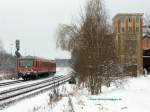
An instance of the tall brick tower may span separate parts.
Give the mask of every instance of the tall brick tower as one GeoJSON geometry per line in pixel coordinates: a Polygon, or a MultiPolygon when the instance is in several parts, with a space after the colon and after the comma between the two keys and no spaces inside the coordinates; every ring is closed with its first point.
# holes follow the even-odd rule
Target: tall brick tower
{"type": "Polygon", "coordinates": [[[121,14],[117,14],[113,19],[113,25],[114,33],[116,36],[116,42],[117,52],[118,60],[120,63],[120,64],[124,66],[125,70],[130,72],[131,73],[135,75],[138,73],[136,72],[142,73],[143,69],[143,63],[142,54],[143,56],[142,47],[142,41],[143,27],[142,29],[143,23],[143,14],[141,13],[119,13],[121,14]]]}

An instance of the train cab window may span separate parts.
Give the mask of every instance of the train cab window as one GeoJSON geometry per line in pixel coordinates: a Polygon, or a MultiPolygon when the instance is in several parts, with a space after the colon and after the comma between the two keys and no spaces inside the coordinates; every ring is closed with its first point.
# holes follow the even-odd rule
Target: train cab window
{"type": "Polygon", "coordinates": [[[33,59],[21,59],[19,65],[22,67],[32,67],[33,65],[33,59]]]}

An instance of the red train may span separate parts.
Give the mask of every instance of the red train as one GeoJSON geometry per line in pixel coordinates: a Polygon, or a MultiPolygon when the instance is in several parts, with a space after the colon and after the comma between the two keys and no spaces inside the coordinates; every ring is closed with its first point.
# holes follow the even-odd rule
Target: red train
{"type": "Polygon", "coordinates": [[[20,78],[20,77],[24,79],[25,80],[34,79],[44,77],[51,75],[54,75],[52,74],[56,73],[56,62],[54,60],[50,60],[36,57],[30,56],[25,56],[27,57],[22,57],[17,59],[16,69],[17,73],[17,77],[20,78]]]}

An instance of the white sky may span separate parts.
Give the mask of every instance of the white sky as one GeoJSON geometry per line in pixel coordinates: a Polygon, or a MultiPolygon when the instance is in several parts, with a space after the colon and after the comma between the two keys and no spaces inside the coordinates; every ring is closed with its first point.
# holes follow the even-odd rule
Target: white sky
{"type": "MultiPolygon", "coordinates": [[[[58,57],[62,58],[65,57],[69,57],[69,53],[60,52],[60,50],[56,50],[55,45],[55,35],[56,29],[58,24],[63,23],[67,23],[67,24],[71,22],[76,21],[79,16],[79,13],[78,13],[85,3],[86,0],[0,0],[0,38],[3,42],[6,51],[11,53],[11,44],[13,44],[13,53],[15,49],[15,41],[16,39],[20,39],[21,43],[21,53],[24,55],[28,55],[28,54],[42,57],[51,58],[58,57]]],[[[106,7],[111,19],[116,13],[125,12],[136,12],[149,13],[150,9],[149,4],[150,4],[150,0],[105,0],[105,3],[106,7]]]]}

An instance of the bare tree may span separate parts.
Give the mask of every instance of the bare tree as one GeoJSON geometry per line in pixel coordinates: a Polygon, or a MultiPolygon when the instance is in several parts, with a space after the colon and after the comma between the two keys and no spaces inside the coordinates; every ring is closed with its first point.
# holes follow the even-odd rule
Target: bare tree
{"type": "Polygon", "coordinates": [[[5,71],[13,73],[15,72],[15,57],[5,51],[3,47],[2,41],[0,39],[0,71],[7,72],[5,71]]]}
{"type": "Polygon", "coordinates": [[[4,52],[3,44],[1,40],[0,41],[0,52],[4,52]]]}
{"type": "Polygon", "coordinates": [[[79,30],[76,25],[71,24],[73,25],[60,24],[58,27],[57,34],[58,39],[57,37],[57,39],[56,46],[63,49],[64,50],[66,50],[71,51],[74,47],[76,36],[79,34],[78,30],[79,30]]]}
{"type": "Polygon", "coordinates": [[[107,82],[107,85],[110,85],[110,77],[114,76],[114,74],[112,74],[114,71],[117,64],[115,47],[114,38],[114,37],[109,31],[109,25],[107,19],[107,13],[106,15],[104,4],[102,0],[88,0],[87,5],[85,9],[85,14],[81,14],[81,23],[78,24],[80,25],[63,25],[59,26],[57,34],[58,34],[57,45],[57,46],[70,51],[72,55],[72,60],[73,64],[72,66],[78,78],[80,83],[87,86],[92,94],[97,94],[101,92],[102,92],[101,88],[104,83],[107,82]]]}
{"type": "Polygon", "coordinates": [[[144,19],[144,30],[146,31],[143,31],[147,34],[146,35],[150,36],[150,14],[147,14],[144,19]]]}

